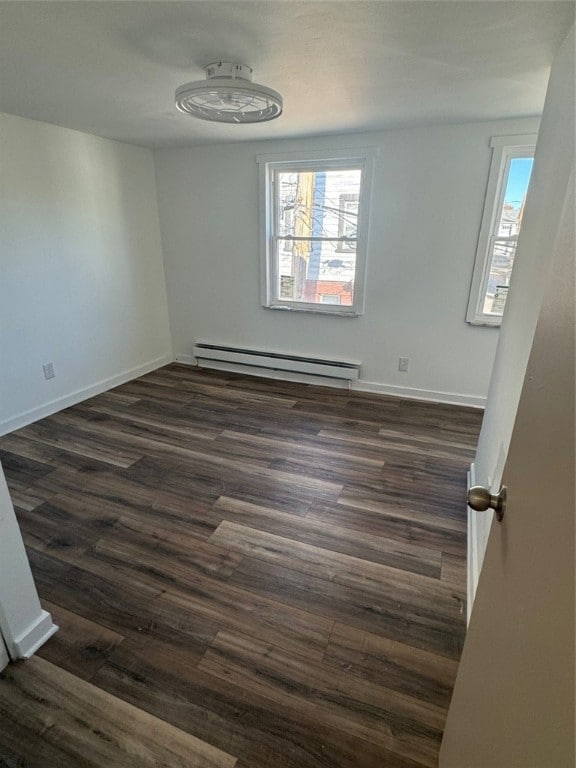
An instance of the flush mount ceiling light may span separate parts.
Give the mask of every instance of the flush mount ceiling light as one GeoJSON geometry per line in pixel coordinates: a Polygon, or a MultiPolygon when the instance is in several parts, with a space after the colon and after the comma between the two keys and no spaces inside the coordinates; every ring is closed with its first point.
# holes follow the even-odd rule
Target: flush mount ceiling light
{"type": "Polygon", "coordinates": [[[216,62],[205,67],[206,80],[184,84],[177,89],[175,94],[176,106],[180,111],[203,120],[226,123],[255,123],[273,120],[281,115],[283,108],[282,98],[279,93],[267,87],[252,82],[252,69],[246,65],[228,62],[216,62]]]}

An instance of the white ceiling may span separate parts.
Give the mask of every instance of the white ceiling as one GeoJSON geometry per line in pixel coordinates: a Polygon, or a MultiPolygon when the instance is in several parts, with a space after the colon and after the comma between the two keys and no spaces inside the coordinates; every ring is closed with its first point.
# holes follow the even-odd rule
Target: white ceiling
{"type": "Polygon", "coordinates": [[[380,129],[395,125],[466,121],[540,114],[552,57],[574,22],[574,2],[544,2],[459,0],[300,2],[296,0],[179,2],[81,1],[73,2],[0,2],[0,111],[36,119],[119,140],[155,147],[380,129]],[[173,92],[182,82],[204,79],[203,66],[217,60],[239,61],[254,67],[254,80],[283,93],[285,114],[274,122],[257,125],[216,125],[182,115],[174,107],[173,92]]]}

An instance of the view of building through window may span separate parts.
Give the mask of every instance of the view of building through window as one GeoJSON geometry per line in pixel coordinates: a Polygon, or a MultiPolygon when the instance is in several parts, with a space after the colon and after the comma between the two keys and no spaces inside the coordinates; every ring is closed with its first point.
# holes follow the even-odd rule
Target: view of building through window
{"type": "Polygon", "coordinates": [[[484,314],[502,316],[508,291],[516,249],[518,236],[521,227],[526,195],[528,189],[533,163],[533,157],[516,157],[510,159],[507,177],[504,181],[504,193],[500,208],[496,213],[494,233],[491,239],[489,258],[490,266],[484,301],[484,314]]]}
{"type": "Polygon", "coordinates": [[[351,307],[354,301],[359,200],[362,169],[335,169],[306,171],[278,171],[276,178],[276,239],[277,281],[276,294],[279,299],[316,304],[336,304],[351,307]]]}

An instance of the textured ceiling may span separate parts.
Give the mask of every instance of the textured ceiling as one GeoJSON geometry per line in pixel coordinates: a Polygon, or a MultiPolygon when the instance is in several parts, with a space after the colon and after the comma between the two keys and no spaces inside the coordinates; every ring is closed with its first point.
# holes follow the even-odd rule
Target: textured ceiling
{"type": "Polygon", "coordinates": [[[574,2],[542,1],[485,2],[470,0],[375,2],[221,1],[201,2],[0,2],[0,110],[124,141],[154,147],[358,131],[421,123],[457,122],[540,114],[551,62],[574,20],[574,2]],[[214,125],[179,114],[174,107],[173,92],[183,82],[204,78],[203,67],[214,60],[234,60],[254,67],[254,80],[282,92],[286,111],[278,121],[259,125],[214,125]]]}

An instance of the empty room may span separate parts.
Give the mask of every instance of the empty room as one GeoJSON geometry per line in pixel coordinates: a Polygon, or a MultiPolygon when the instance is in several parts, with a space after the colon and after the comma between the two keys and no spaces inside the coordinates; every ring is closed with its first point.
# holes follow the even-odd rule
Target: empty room
{"type": "Polygon", "coordinates": [[[0,767],[24,768],[574,768],[574,432],[574,142],[574,2],[564,1],[403,0],[399,1],[199,0],[0,2],[0,767]]]}

